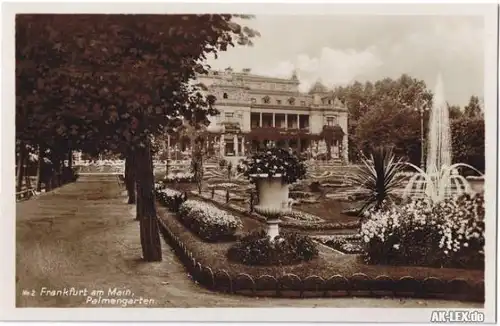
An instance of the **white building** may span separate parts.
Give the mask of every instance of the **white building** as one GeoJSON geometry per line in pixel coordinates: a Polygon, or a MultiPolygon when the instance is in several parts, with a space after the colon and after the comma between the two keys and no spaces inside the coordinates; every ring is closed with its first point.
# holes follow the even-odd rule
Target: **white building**
{"type": "Polygon", "coordinates": [[[333,129],[342,130],[344,135],[337,141],[332,142],[331,159],[347,162],[348,144],[347,140],[348,122],[347,108],[337,99],[318,81],[307,94],[298,91],[299,82],[295,73],[288,79],[266,77],[252,74],[247,69],[242,72],[233,72],[230,68],[225,71],[213,71],[206,75],[199,75],[197,80],[207,86],[208,92],[216,97],[216,107],[221,114],[210,118],[211,122],[207,130],[219,135],[215,138],[221,155],[227,158],[231,157],[238,158],[242,157],[271,141],[281,147],[290,147],[297,152],[311,155],[319,149],[320,142],[325,138],[324,129],[333,129]]]}

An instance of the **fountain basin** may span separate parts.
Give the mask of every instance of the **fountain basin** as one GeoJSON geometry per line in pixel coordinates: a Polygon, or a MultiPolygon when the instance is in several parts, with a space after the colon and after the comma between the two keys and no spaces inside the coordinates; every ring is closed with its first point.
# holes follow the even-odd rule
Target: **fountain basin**
{"type": "Polygon", "coordinates": [[[469,181],[469,185],[470,185],[472,190],[477,193],[483,193],[484,191],[484,178],[467,178],[468,183],[469,181]]]}

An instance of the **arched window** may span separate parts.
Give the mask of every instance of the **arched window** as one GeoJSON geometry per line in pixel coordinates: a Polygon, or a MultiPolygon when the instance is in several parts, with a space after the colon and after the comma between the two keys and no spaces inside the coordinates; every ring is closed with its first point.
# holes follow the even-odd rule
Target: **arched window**
{"type": "Polygon", "coordinates": [[[228,99],[228,94],[226,93],[224,93],[223,96],[224,99],[228,99]]]}
{"type": "Polygon", "coordinates": [[[330,98],[328,101],[329,106],[330,105],[332,104],[332,100],[330,98]]]}

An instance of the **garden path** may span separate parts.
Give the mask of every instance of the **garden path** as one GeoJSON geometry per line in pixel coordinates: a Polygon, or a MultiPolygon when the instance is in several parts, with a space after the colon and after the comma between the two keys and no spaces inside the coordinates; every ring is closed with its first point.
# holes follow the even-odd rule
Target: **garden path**
{"type": "Polygon", "coordinates": [[[52,290],[73,287],[79,289],[102,289],[107,292],[109,288],[131,289],[135,296],[154,300],[154,307],[403,307],[482,307],[477,303],[444,301],[356,298],[283,299],[246,297],[214,293],[203,288],[192,282],[168,245],[163,241],[163,262],[146,263],[141,260],[141,251],[138,223],[134,220],[135,206],[127,205],[124,189],[119,185],[116,175],[85,175],[75,183],[69,184],[31,200],[17,203],[16,232],[16,306],[21,307],[98,307],[111,305],[86,303],[84,296],[30,296],[22,295],[23,290],[34,290],[38,295],[42,287],[52,290]]]}

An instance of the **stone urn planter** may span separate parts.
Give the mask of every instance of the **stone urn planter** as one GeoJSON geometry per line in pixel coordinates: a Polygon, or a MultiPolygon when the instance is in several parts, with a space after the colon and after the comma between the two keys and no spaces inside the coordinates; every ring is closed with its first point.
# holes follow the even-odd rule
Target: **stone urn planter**
{"type": "Polygon", "coordinates": [[[279,234],[279,229],[280,217],[285,213],[288,208],[289,185],[283,182],[281,175],[277,174],[270,177],[266,174],[255,174],[249,176],[254,178],[257,188],[259,201],[255,209],[257,213],[266,217],[267,230],[267,234],[273,241],[279,234]]]}
{"type": "Polygon", "coordinates": [[[298,180],[304,178],[306,173],[306,167],[302,159],[297,156],[290,151],[278,147],[270,146],[265,150],[254,154],[242,162],[238,169],[256,185],[256,191],[258,195],[258,205],[252,206],[257,213],[266,217],[268,229],[268,236],[273,240],[279,233],[279,220],[286,212],[290,210],[289,191],[289,185],[294,183],[298,180]]]}
{"type": "Polygon", "coordinates": [[[270,177],[266,174],[255,174],[250,176],[255,179],[255,181],[258,193],[259,199],[258,205],[262,207],[277,208],[283,208],[284,203],[288,204],[289,192],[289,185],[283,182],[280,174],[275,175],[270,177]]]}

